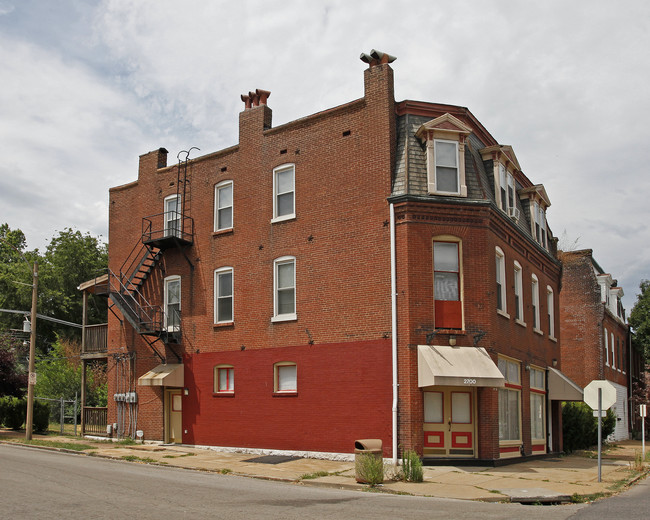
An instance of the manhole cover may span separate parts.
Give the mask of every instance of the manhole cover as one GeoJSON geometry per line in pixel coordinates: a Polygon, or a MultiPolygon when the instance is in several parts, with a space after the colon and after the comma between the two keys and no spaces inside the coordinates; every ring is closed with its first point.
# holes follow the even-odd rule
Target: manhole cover
{"type": "Polygon", "coordinates": [[[295,460],[299,460],[303,457],[293,456],[272,455],[268,455],[244,460],[243,462],[247,462],[267,464],[278,464],[295,460]]]}

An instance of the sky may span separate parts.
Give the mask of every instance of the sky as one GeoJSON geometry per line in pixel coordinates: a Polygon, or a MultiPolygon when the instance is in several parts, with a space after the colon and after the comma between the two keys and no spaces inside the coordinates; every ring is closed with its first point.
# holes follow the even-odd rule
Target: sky
{"type": "Polygon", "coordinates": [[[593,249],[595,260],[625,288],[624,306],[631,311],[641,279],[650,279],[650,151],[648,133],[650,114],[650,3],[646,0],[546,0],[539,2],[512,0],[403,1],[397,0],[266,0],[262,1],[186,0],[0,0],[0,222],[25,232],[29,248],[44,249],[51,238],[68,226],[108,240],[108,188],[136,180],[139,155],[161,147],[168,148],[171,165],[180,151],[198,147],[192,158],[237,144],[241,94],[258,88],[271,91],[274,126],[363,97],[363,64],[358,55],[376,49],[398,57],[394,64],[396,101],[407,99],[466,106],[501,144],[512,145],[523,171],[536,184],[544,184],[552,204],[547,213],[550,228],[566,249],[593,249]]]}

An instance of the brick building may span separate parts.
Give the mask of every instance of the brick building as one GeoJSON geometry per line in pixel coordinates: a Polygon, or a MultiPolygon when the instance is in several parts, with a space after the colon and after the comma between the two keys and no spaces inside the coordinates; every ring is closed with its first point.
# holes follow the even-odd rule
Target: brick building
{"type": "Polygon", "coordinates": [[[562,291],[560,295],[560,320],[562,331],[562,351],[563,371],[582,388],[594,380],[608,380],[616,387],[617,401],[614,407],[618,420],[613,436],[614,440],[628,439],[630,430],[634,428],[633,420],[636,414],[629,399],[634,382],[641,380],[643,369],[641,356],[630,344],[629,331],[622,302],[623,290],[612,276],[604,271],[593,257],[593,250],[583,250],[558,253],[563,266],[562,291]]]}
{"type": "Polygon", "coordinates": [[[110,190],[109,275],[101,281],[113,304],[108,327],[109,396],[108,422],[117,424],[120,436],[142,430],[145,439],[201,445],[317,452],[350,453],[357,438],[381,438],[385,456],[395,456],[398,444],[433,459],[466,458],[486,461],[561,450],[561,416],[558,400],[579,398],[580,391],[560,373],[558,306],[560,266],[544,214],[550,202],[542,184],[533,184],[523,172],[511,147],[500,145],[466,107],[394,100],[392,56],[375,51],[364,55],[364,98],[273,128],[268,92],[260,90],[242,96],[238,145],[193,159],[187,151],[170,167],[164,147],[141,156],[137,181],[110,190]]]}

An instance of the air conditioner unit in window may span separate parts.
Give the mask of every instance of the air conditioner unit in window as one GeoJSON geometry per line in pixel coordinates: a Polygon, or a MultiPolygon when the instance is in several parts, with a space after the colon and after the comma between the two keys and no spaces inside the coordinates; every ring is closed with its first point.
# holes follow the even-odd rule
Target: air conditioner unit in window
{"type": "Polygon", "coordinates": [[[513,220],[518,221],[520,216],[520,211],[517,207],[512,207],[508,209],[508,216],[513,219],[513,220]]]}

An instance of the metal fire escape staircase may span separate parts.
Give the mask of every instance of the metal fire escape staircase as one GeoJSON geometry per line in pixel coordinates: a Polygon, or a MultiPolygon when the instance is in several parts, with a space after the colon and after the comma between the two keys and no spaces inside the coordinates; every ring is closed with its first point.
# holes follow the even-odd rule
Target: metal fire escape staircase
{"type": "Polygon", "coordinates": [[[118,272],[108,271],[108,292],[113,305],[119,309],[124,317],[142,337],[161,361],[166,364],[165,347],[169,347],[179,362],[183,361],[172,345],[179,342],[181,337],[181,320],[180,311],[176,309],[174,316],[165,316],[164,306],[151,304],[143,294],[143,285],[162,257],[165,250],[174,247],[179,248],[191,269],[195,268],[184,251],[185,247],[192,245],[194,236],[193,219],[188,216],[189,203],[187,167],[189,152],[185,152],[187,156],[184,163],[179,160],[176,187],[177,206],[175,211],[168,211],[143,218],[141,239],[137,242],[118,272]],[[156,344],[161,342],[162,354],[156,344]]]}

